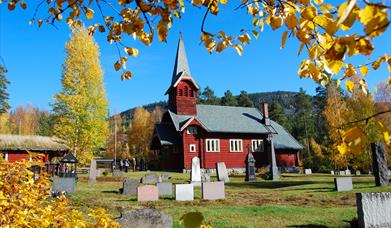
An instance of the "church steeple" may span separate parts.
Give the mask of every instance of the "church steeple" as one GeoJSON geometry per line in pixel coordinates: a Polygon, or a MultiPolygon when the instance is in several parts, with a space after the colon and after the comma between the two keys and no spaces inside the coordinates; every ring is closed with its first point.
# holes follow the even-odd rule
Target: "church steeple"
{"type": "Polygon", "coordinates": [[[169,94],[169,109],[179,115],[196,115],[196,95],[199,89],[199,87],[191,76],[185,48],[182,36],[181,34],[178,43],[171,84],[165,94],[169,94]]]}

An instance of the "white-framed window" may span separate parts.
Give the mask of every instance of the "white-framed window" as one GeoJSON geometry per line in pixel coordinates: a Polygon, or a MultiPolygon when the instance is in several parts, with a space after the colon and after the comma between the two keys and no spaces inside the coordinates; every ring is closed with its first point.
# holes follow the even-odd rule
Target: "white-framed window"
{"type": "Polygon", "coordinates": [[[187,129],[187,134],[189,134],[196,135],[197,133],[197,127],[193,126],[189,126],[187,129]]]}
{"type": "Polygon", "coordinates": [[[218,139],[206,139],[206,152],[220,152],[220,140],[218,139]]]}
{"type": "Polygon", "coordinates": [[[192,152],[196,152],[196,144],[190,144],[189,147],[189,151],[192,152]]]}
{"type": "Polygon", "coordinates": [[[252,151],[255,152],[264,152],[264,144],[263,139],[255,139],[253,140],[252,141],[252,151]]]}
{"type": "Polygon", "coordinates": [[[242,147],[243,148],[242,144],[242,139],[231,139],[229,140],[230,146],[230,152],[241,152],[243,151],[242,147]]]}
{"type": "Polygon", "coordinates": [[[2,155],[4,159],[4,160],[8,161],[8,153],[3,153],[2,155]]]}

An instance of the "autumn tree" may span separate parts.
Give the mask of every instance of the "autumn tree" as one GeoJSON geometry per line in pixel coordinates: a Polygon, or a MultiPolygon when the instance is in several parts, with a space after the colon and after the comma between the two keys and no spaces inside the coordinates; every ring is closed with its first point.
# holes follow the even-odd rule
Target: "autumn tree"
{"type": "Polygon", "coordinates": [[[100,65],[99,56],[100,55],[98,46],[85,28],[73,30],[72,36],[65,46],[66,55],[63,66],[62,77],[62,91],[58,93],[54,96],[55,102],[53,106],[55,118],[54,133],[57,136],[68,141],[71,148],[75,156],[83,163],[88,162],[99,149],[105,146],[107,135],[108,137],[108,125],[107,120],[108,116],[107,101],[103,84],[103,72],[100,65]]]}
{"type": "Polygon", "coordinates": [[[116,114],[111,117],[109,121],[109,125],[110,133],[107,139],[107,144],[106,157],[112,158],[116,157],[122,159],[129,158],[131,157],[129,151],[127,130],[123,122],[122,118],[120,114],[116,114]]]}
{"type": "Polygon", "coordinates": [[[145,159],[149,159],[150,155],[150,149],[149,149],[154,127],[154,119],[153,115],[142,107],[139,107],[135,110],[131,124],[128,130],[128,140],[129,148],[130,152],[133,157],[141,157],[145,159]]]}
{"type": "Polygon", "coordinates": [[[227,90],[224,94],[224,95],[221,99],[221,104],[224,106],[238,106],[238,102],[236,97],[234,96],[233,95],[231,91],[229,90],[227,90]]]}
{"type": "Polygon", "coordinates": [[[240,91],[240,93],[237,99],[238,103],[238,106],[245,107],[254,107],[254,104],[246,91],[240,91]]]}
{"type": "Polygon", "coordinates": [[[8,102],[9,96],[9,95],[7,92],[7,88],[9,83],[10,83],[8,79],[6,77],[7,70],[6,69],[3,65],[0,64],[0,115],[7,112],[10,108],[10,106],[8,102]]]}
{"type": "Polygon", "coordinates": [[[13,133],[15,134],[26,135],[35,135],[37,134],[39,130],[40,124],[39,125],[40,112],[39,108],[36,107],[31,104],[29,104],[25,106],[20,106],[16,107],[16,109],[11,112],[10,119],[9,121],[11,121],[10,125],[13,126],[13,133]]]}

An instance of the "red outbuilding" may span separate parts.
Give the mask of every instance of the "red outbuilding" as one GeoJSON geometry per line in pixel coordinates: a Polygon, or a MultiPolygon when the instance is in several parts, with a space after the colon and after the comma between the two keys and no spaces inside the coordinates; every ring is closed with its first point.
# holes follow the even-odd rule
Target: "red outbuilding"
{"type": "Polygon", "coordinates": [[[241,171],[245,170],[245,160],[249,149],[253,153],[257,167],[267,165],[269,160],[267,151],[271,149],[270,145],[274,145],[275,156],[278,167],[299,167],[299,151],[304,147],[280,125],[268,118],[267,104],[264,104],[263,113],[255,108],[196,104],[196,95],[200,88],[191,75],[182,38],[180,38],[178,46],[171,84],[166,93],[169,97],[168,104],[168,109],[164,114],[160,124],[155,125],[154,136],[150,147],[159,154],[161,168],[165,170],[190,170],[192,157],[200,158],[201,169],[214,169],[217,162],[224,162],[228,169],[241,171]]]}

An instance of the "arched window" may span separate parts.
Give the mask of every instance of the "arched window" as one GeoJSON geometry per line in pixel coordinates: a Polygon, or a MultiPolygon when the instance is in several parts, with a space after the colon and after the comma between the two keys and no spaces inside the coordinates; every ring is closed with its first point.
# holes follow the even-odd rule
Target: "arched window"
{"type": "Polygon", "coordinates": [[[184,96],[188,97],[188,87],[186,85],[184,92],[185,90],[184,95],[184,96]]]}
{"type": "Polygon", "coordinates": [[[190,97],[194,97],[194,92],[190,87],[189,90],[190,97]]]}
{"type": "Polygon", "coordinates": [[[183,96],[183,93],[182,89],[179,89],[178,96],[183,96]]]}

